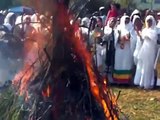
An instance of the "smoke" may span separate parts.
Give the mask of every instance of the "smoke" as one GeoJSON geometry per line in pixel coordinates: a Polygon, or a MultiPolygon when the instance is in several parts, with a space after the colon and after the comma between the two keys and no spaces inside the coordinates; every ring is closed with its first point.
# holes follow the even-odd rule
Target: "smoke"
{"type": "Polygon", "coordinates": [[[13,38],[8,38],[7,40],[4,38],[0,40],[0,87],[3,87],[7,81],[11,81],[14,77],[17,72],[18,74],[18,71],[22,68],[23,64],[23,59],[22,54],[18,54],[23,52],[22,47],[21,45],[21,48],[18,44],[18,46],[15,46],[16,44],[17,43],[13,44],[12,45],[11,40],[13,38]]]}

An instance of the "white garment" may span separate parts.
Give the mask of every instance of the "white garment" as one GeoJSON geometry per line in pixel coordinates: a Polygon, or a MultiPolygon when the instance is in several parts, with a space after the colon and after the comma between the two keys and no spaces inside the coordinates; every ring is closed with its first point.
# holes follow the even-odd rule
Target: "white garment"
{"type": "MultiPolygon", "coordinates": [[[[103,64],[102,59],[103,61],[102,53],[103,47],[101,45],[97,44],[96,45],[96,54],[94,56],[95,63],[98,68],[101,67],[102,67],[103,64]]],[[[102,70],[98,70],[101,72],[102,72],[102,70]]]]}
{"type": "Polygon", "coordinates": [[[12,13],[8,13],[4,20],[4,24],[3,25],[7,27],[10,32],[12,29],[12,25],[11,27],[10,21],[11,17],[15,14],[11,12],[12,13]]]}
{"type": "Polygon", "coordinates": [[[140,11],[136,9],[132,12],[132,13],[130,17],[131,19],[134,15],[139,14],[140,14],[140,11]]]}
{"type": "Polygon", "coordinates": [[[139,58],[142,62],[142,67],[140,81],[140,86],[145,88],[146,89],[152,88],[153,87],[154,79],[154,64],[156,55],[157,41],[158,36],[157,35],[157,31],[154,17],[150,15],[146,17],[146,22],[149,19],[151,19],[153,24],[152,25],[150,28],[144,28],[142,32],[142,37],[144,41],[141,49],[138,55],[138,60],[139,58]]]}
{"type": "MultiPolygon", "coordinates": [[[[133,39],[134,37],[134,41],[133,46],[134,46],[133,50],[134,48],[133,52],[134,62],[136,66],[138,61],[138,60],[137,56],[138,58],[138,54],[142,45],[142,43],[141,39],[137,34],[135,30],[133,28],[134,34],[133,39]]],[[[136,19],[140,19],[140,17],[136,15],[134,15],[132,23],[133,23],[133,27],[134,26],[136,19]]]]}
{"type": "Polygon", "coordinates": [[[133,28],[131,32],[130,30],[130,36],[131,34],[130,41],[130,46],[132,54],[132,56],[134,56],[134,52],[136,48],[137,39],[137,35],[134,29],[133,28]]]}
{"type": "MultiPolygon", "coordinates": [[[[115,32],[115,49],[116,47],[115,54],[115,64],[114,69],[117,70],[131,70],[133,66],[133,56],[131,48],[131,43],[133,42],[129,41],[125,41],[124,48],[125,49],[120,48],[120,44],[118,42],[118,36],[119,36],[118,32],[115,32]]],[[[121,36],[124,36],[130,33],[131,34],[130,30],[132,30],[131,27],[131,23],[127,24],[126,26],[125,21],[125,20],[128,16],[126,16],[126,15],[122,17],[120,21],[121,21],[119,27],[117,28],[119,32],[120,31],[121,32],[121,36]]]]}
{"type": "Polygon", "coordinates": [[[157,24],[157,28],[159,28],[160,30],[160,19],[157,24]]]}
{"type": "Polygon", "coordinates": [[[81,24],[82,26],[89,27],[89,25],[90,19],[88,17],[84,17],[83,19],[82,17],[81,24]]]}
{"type": "Polygon", "coordinates": [[[103,46],[103,49],[101,50],[102,62],[102,71],[104,74],[106,67],[105,61],[106,59],[106,46],[103,46]]]}
{"type": "Polygon", "coordinates": [[[136,66],[136,72],[134,78],[134,84],[136,85],[140,85],[141,74],[143,73],[141,73],[142,69],[142,61],[138,59],[138,56],[139,52],[141,49],[143,43],[140,37],[136,34],[135,39],[136,37],[136,45],[133,56],[134,58],[134,63],[136,66]]]}
{"type": "Polygon", "coordinates": [[[84,27],[80,27],[82,35],[88,35],[88,28],[84,27]]]}
{"type": "Polygon", "coordinates": [[[134,85],[140,85],[141,78],[142,74],[142,60],[137,60],[136,68],[136,72],[134,78],[134,85]]]}
{"type": "Polygon", "coordinates": [[[133,61],[132,63],[133,59],[132,54],[130,47],[130,42],[126,42],[124,45],[124,49],[121,49],[119,44],[116,45],[115,58],[115,67],[114,65],[115,70],[131,70],[133,65],[133,61]]]}
{"type": "Polygon", "coordinates": [[[134,62],[136,66],[138,62],[138,55],[140,50],[142,46],[142,42],[143,43],[140,38],[139,36],[135,37],[137,38],[136,47],[133,55],[134,57],[134,62]]]}
{"type": "Polygon", "coordinates": [[[111,26],[110,28],[109,25],[108,25],[104,27],[104,34],[107,35],[111,34],[112,30],[111,26]]]}
{"type": "Polygon", "coordinates": [[[22,16],[19,16],[16,18],[15,25],[18,25],[20,28],[22,28],[22,24],[20,24],[21,23],[23,22],[22,16]],[[19,25],[18,24],[19,24],[19,25]]]}

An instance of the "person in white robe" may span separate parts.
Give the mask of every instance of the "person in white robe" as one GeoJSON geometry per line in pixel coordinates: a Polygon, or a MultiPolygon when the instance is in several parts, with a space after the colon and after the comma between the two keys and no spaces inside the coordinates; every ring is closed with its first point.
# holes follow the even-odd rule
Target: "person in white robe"
{"type": "Polygon", "coordinates": [[[131,82],[132,74],[133,60],[133,56],[131,48],[131,43],[132,37],[131,33],[132,27],[129,16],[125,15],[120,19],[120,23],[117,27],[117,31],[115,35],[115,61],[113,77],[114,81],[118,83],[127,83],[127,84],[131,82]]]}
{"type": "Polygon", "coordinates": [[[139,85],[145,89],[152,89],[154,84],[154,66],[156,54],[157,42],[158,37],[156,25],[156,22],[153,16],[152,15],[148,15],[145,20],[146,26],[142,31],[142,38],[144,41],[141,49],[138,55],[138,60],[139,58],[142,62],[142,68],[140,80],[140,84],[139,85]]]}
{"type": "Polygon", "coordinates": [[[29,15],[25,15],[24,18],[24,23],[25,21],[24,28],[24,35],[25,39],[32,38],[34,38],[35,28],[32,26],[31,21],[31,17],[29,15]]]}
{"type": "Polygon", "coordinates": [[[97,67],[99,72],[101,73],[103,72],[103,68],[102,65],[103,67],[102,58],[103,60],[102,55],[103,46],[99,43],[101,43],[102,33],[101,27],[99,26],[98,21],[96,17],[93,17],[90,22],[92,22],[89,24],[91,24],[89,42],[89,46],[91,46],[91,51],[92,51],[95,64],[97,67]]]}
{"type": "Polygon", "coordinates": [[[139,85],[140,84],[140,80],[142,67],[142,61],[138,59],[138,56],[139,52],[141,49],[143,42],[141,35],[141,29],[138,29],[139,23],[138,25],[138,20],[140,24],[141,20],[140,20],[139,16],[135,16],[133,20],[134,22],[135,20],[134,25],[134,29],[136,34],[135,38],[137,39],[136,43],[136,47],[133,55],[134,57],[134,64],[136,65],[136,69],[134,79],[134,85],[139,85]]]}
{"type": "Polygon", "coordinates": [[[142,28],[138,28],[139,25],[141,21],[139,16],[135,15],[133,19],[134,30],[133,28],[134,32],[134,36],[135,34],[134,38],[136,39],[135,42],[135,49],[133,54],[134,58],[134,62],[136,66],[138,61],[138,60],[137,56],[138,58],[138,54],[141,48],[143,42],[141,38],[141,34],[140,36],[142,28]]]}

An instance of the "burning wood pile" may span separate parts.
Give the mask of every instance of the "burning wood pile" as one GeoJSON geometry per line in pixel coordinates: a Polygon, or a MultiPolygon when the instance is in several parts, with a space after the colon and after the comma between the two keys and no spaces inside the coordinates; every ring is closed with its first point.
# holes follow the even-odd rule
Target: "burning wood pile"
{"type": "Polygon", "coordinates": [[[47,40],[43,38],[42,40],[33,41],[31,40],[25,43],[25,45],[29,52],[27,50],[26,56],[32,53],[32,62],[24,61],[24,66],[22,70],[15,76],[13,82],[19,92],[18,91],[19,95],[24,96],[25,100],[23,108],[27,111],[23,115],[23,119],[30,120],[118,120],[118,113],[117,102],[116,98],[108,86],[107,79],[102,77],[98,72],[94,66],[92,57],[90,53],[85,46],[82,39],[83,39],[80,34],[78,25],[75,24],[71,25],[69,21],[69,16],[66,7],[63,2],[55,2],[54,5],[55,9],[53,17],[52,31],[51,38],[47,40]],[[40,43],[44,40],[46,42],[40,43]]]}

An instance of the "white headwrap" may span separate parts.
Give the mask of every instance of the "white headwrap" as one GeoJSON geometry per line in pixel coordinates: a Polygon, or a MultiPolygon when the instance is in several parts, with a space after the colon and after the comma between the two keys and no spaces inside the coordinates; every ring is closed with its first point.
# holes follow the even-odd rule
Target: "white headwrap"
{"type": "Polygon", "coordinates": [[[7,14],[4,20],[5,25],[7,23],[9,23],[10,19],[10,18],[15,14],[11,12],[7,14]]]}
{"type": "Polygon", "coordinates": [[[123,16],[122,16],[120,20],[120,24],[117,26],[117,30],[121,31],[121,34],[122,36],[127,34],[131,31],[133,30],[133,26],[131,22],[130,22],[127,24],[125,24],[125,20],[130,17],[126,15],[125,15],[123,16]]]}
{"type": "Polygon", "coordinates": [[[132,22],[133,26],[135,23],[136,19],[140,19],[141,18],[137,15],[134,15],[132,22]]]}
{"type": "Polygon", "coordinates": [[[152,20],[152,25],[153,26],[149,27],[153,29],[156,28],[156,22],[155,18],[151,15],[148,15],[145,20],[145,23],[147,27],[147,22],[148,20],[152,20]]]}
{"type": "Polygon", "coordinates": [[[10,23],[10,18],[15,14],[11,12],[7,14],[4,20],[4,27],[5,25],[8,29],[9,30],[13,29],[12,28],[11,24],[10,23]]]}
{"type": "Polygon", "coordinates": [[[140,14],[140,11],[136,9],[132,12],[132,13],[130,17],[131,19],[134,15],[139,14],[140,14]]]}
{"type": "Polygon", "coordinates": [[[120,19],[120,24],[121,28],[126,28],[124,29],[131,30],[129,29],[133,26],[131,26],[131,22],[130,22],[127,24],[125,24],[125,20],[130,17],[126,15],[125,15],[121,17],[123,18],[120,19]]]}
{"type": "Polygon", "coordinates": [[[110,18],[109,19],[106,26],[104,28],[104,34],[110,34],[112,32],[112,28],[110,26],[111,22],[116,18],[112,17],[110,18]]]}
{"type": "Polygon", "coordinates": [[[142,38],[144,39],[148,39],[156,41],[158,38],[157,33],[156,22],[153,16],[152,15],[148,15],[145,20],[146,25],[148,20],[152,20],[152,26],[148,28],[149,27],[144,28],[144,30],[142,32],[142,38]]]}

